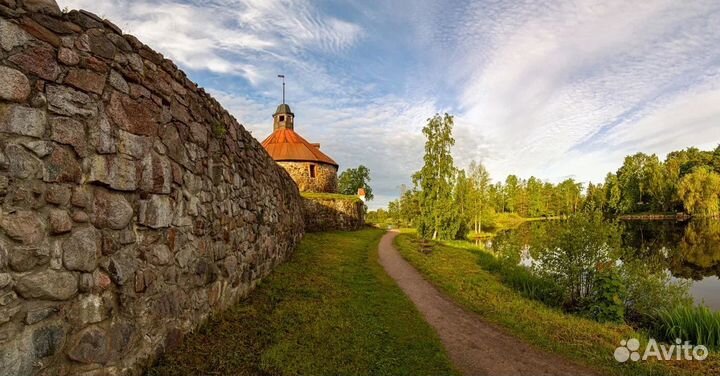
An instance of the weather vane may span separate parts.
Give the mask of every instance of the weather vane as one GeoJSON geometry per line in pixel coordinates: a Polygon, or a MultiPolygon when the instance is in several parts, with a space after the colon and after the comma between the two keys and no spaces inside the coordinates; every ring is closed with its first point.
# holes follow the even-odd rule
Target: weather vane
{"type": "Polygon", "coordinates": [[[278,74],[278,78],[282,78],[282,104],[285,104],[285,75],[281,75],[283,74],[279,75],[278,74]]]}

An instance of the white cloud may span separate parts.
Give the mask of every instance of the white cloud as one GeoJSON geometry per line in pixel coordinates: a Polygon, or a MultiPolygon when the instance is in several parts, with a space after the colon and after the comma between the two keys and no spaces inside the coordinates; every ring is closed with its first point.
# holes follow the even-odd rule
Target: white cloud
{"type": "Polygon", "coordinates": [[[689,146],[700,146],[708,148],[715,148],[720,142],[720,82],[714,89],[680,96],[671,103],[659,108],[634,122],[619,125],[613,133],[605,137],[604,143],[620,146],[628,151],[634,149],[658,154],[662,157],[668,150],[679,149],[689,146]]]}
{"type": "Polygon", "coordinates": [[[142,41],[182,66],[193,70],[207,70],[215,73],[240,75],[256,86],[262,81],[274,78],[276,73],[265,74],[268,65],[275,65],[279,62],[295,65],[296,69],[307,70],[307,65],[296,58],[298,54],[309,52],[334,54],[349,48],[362,36],[362,28],[351,23],[319,14],[308,0],[228,0],[200,1],[187,3],[176,0],[151,1],[147,0],[134,1],[60,0],[61,5],[74,9],[86,9],[112,20],[127,32],[133,33],[142,41]]]}
{"type": "MultiPolygon", "coordinates": [[[[376,194],[375,200],[368,203],[371,208],[382,207],[399,195],[400,184],[407,183],[410,174],[421,167],[424,142],[421,129],[428,115],[434,113],[436,106],[434,102],[424,102],[409,104],[402,98],[390,97],[381,97],[367,104],[339,109],[334,109],[331,99],[312,99],[291,104],[295,116],[295,130],[311,142],[322,144],[320,148],[338,162],[341,170],[357,167],[360,163],[369,168],[372,174],[372,186],[376,194]]],[[[275,108],[258,103],[249,98],[211,90],[212,95],[230,111],[242,120],[243,125],[261,142],[272,130],[272,114],[275,108]]]]}
{"type": "MultiPolygon", "coordinates": [[[[255,89],[250,92],[214,87],[207,89],[260,141],[272,130],[271,116],[277,103],[268,103],[266,97],[277,97],[277,73],[289,73],[288,95],[297,117],[297,129],[308,139],[322,144],[322,148],[345,168],[365,164],[373,173],[373,185],[377,192],[390,192],[386,197],[396,194],[398,185],[407,178],[407,167],[418,165],[422,148],[419,127],[434,110],[433,104],[422,100],[416,105],[399,98],[375,93],[372,85],[357,84],[350,73],[338,72],[330,73],[319,57],[333,57],[343,54],[363,37],[365,31],[358,25],[322,13],[308,0],[272,1],[264,0],[218,1],[187,3],[179,1],[130,1],[98,2],[94,0],[61,0],[62,6],[85,9],[107,18],[186,69],[208,71],[227,76],[240,75],[255,89]]],[[[387,201],[376,200],[375,204],[384,205],[387,201]]]]}
{"type": "Polygon", "coordinates": [[[708,10],[719,8],[717,2],[676,3],[671,1],[637,2],[556,1],[533,3],[500,3],[467,10],[466,19],[447,32],[458,35],[456,48],[467,53],[454,64],[475,67],[473,71],[449,69],[469,76],[469,83],[461,89],[459,131],[470,135],[457,141],[461,149],[460,160],[478,156],[477,149],[491,145],[487,163],[495,177],[500,179],[506,174],[534,175],[552,179],[573,174],[582,179],[593,179],[606,173],[609,164],[620,164],[625,153],[641,151],[667,152],[674,148],[700,144],[708,136],[717,134],[720,127],[718,112],[711,112],[702,123],[695,117],[686,117],[673,122],[661,118],[645,119],[658,109],[687,100],[688,104],[678,111],[701,107],[708,81],[718,83],[717,76],[707,76],[708,66],[716,71],[719,56],[720,29],[707,19],[718,19],[708,10]],[[600,156],[590,150],[573,151],[586,144],[600,142],[603,148],[600,156]],[[709,126],[711,131],[693,132],[678,129],[701,129],[709,126]],[[608,153],[612,156],[612,163],[606,163],[608,153]],[[623,124],[614,130],[613,123],[623,124]],[[582,166],[576,163],[579,158],[583,160],[582,166]]]}
{"type": "Polygon", "coordinates": [[[720,27],[720,3],[714,0],[629,2],[622,0],[480,1],[453,1],[435,0],[345,4],[346,15],[330,14],[324,3],[307,0],[143,0],[135,1],[59,0],[62,6],[87,9],[104,16],[189,70],[214,73],[216,81],[209,80],[210,92],[261,140],[271,131],[271,116],[279,90],[276,75],[283,72],[289,77],[288,98],[297,116],[298,132],[317,143],[344,168],[364,164],[372,170],[376,198],[373,207],[385,204],[421,165],[424,140],[420,131],[428,117],[447,108],[456,114],[456,163],[465,167],[471,159],[483,161],[498,181],[510,173],[555,181],[567,176],[596,181],[619,167],[625,155],[640,151],[660,154],[688,146],[715,147],[720,131],[720,27]],[[380,61],[375,71],[366,71],[363,62],[380,61]],[[249,85],[234,85],[239,76],[249,85]]]}

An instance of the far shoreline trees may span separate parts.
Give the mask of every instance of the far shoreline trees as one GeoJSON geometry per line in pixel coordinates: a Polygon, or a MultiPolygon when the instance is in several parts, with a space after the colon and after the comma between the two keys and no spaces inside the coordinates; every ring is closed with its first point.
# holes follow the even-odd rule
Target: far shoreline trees
{"type": "Polygon", "coordinates": [[[503,182],[493,183],[485,167],[479,162],[471,161],[467,171],[455,167],[451,152],[454,141],[452,134],[453,116],[436,114],[423,129],[426,140],[423,168],[413,175],[414,188],[408,190],[403,187],[400,198],[390,203],[387,211],[381,209],[368,215],[368,221],[392,224],[396,226],[415,227],[423,238],[444,239],[464,238],[469,232],[479,233],[486,228],[492,228],[499,214],[512,214],[524,217],[547,217],[568,216],[580,212],[601,212],[607,215],[619,215],[645,213],[673,213],[682,212],[697,216],[718,216],[720,212],[720,146],[710,151],[703,151],[693,147],[669,153],[663,163],[655,154],[638,153],[626,157],[622,166],[614,173],[608,173],[603,183],[589,183],[587,187],[571,178],[555,184],[532,177],[525,179],[510,174],[503,182]]]}
{"type": "Polygon", "coordinates": [[[615,174],[608,174],[604,185],[597,185],[593,204],[597,209],[610,214],[627,214],[651,212],[662,212],[669,213],[684,212],[692,215],[715,216],[720,212],[720,146],[711,151],[703,151],[693,147],[669,153],[663,163],[655,154],[649,155],[640,152],[626,157],[623,164],[615,174]]]}

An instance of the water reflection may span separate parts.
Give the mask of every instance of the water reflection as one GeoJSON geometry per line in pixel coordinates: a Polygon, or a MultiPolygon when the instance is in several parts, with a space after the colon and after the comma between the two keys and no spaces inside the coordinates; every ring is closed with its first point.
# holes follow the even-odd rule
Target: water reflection
{"type": "Polygon", "coordinates": [[[623,236],[624,244],[634,251],[634,257],[645,261],[650,268],[656,269],[668,269],[674,277],[699,281],[712,276],[720,276],[720,222],[709,220],[696,220],[684,223],[676,222],[626,222],[623,236]]]}
{"type": "MultiPolygon", "coordinates": [[[[720,310],[720,231],[720,220],[694,220],[687,222],[663,221],[636,221],[620,222],[616,227],[609,223],[599,225],[597,231],[616,231],[620,241],[618,261],[628,264],[641,264],[639,269],[642,273],[653,274],[669,273],[677,281],[690,281],[690,293],[698,304],[702,302],[714,309],[720,310]]],[[[568,236],[568,223],[563,221],[545,221],[543,222],[528,222],[515,229],[502,232],[491,241],[478,240],[475,244],[485,246],[501,258],[517,264],[530,265],[551,247],[555,246],[557,237],[568,236]]],[[[588,234],[576,234],[577,238],[588,234]]]]}

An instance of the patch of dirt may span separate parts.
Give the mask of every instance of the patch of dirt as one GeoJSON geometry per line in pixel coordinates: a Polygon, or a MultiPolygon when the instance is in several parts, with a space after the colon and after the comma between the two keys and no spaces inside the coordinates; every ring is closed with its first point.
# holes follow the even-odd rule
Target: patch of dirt
{"type": "Polygon", "coordinates": [[[379,260],[386,271],[413,302],[429,324],[433,327],[438,334],[455,367],[466,376],[484,375],[501,376],[531,375],[535,376],[546,375],[566,375],[570,376],[597,375],[597,373],[558,356],[536,348],[484,321],[477,315],[467,311],[453,302],[430,283],[424,279],[416,269],[403,259],[393,245],[393,239],[397,236],[397,232],[388,232],[382,239],[379,246],[379,260]]]}

